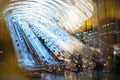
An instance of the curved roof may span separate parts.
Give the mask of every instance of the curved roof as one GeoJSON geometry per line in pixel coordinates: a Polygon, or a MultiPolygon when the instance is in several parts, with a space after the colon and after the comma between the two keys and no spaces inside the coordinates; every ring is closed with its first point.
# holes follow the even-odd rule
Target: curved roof
{"type": "Polygon", "coordinates": [[[20,19],[23,19],[27,21],[31,21],[33,20],[40,21],[44,21],[55,25],[56,26],[65,30],[68,32],[72,33],[76,33],[75,32],[82,24],[82,23],[90,17],[92,16],[93,12],[93,4],[91,0],[27,0],[15,1],[15,0],[9,5],[8,5],[4,12],[8,15],[12,17],[14,17],[12,16],[16,17],[20,19]]]}

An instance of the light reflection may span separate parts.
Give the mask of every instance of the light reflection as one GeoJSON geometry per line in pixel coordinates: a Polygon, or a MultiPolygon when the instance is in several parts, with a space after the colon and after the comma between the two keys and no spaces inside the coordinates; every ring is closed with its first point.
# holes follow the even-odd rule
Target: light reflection
{"type": "MultiPolygon", "coordinates": [[[[40,16],[42,15],[47,17],[46,19],[50,18],[48,19],[53,23],[57,25],[57,27],[59,27],[68,31],[69,32],[73,33],[81,26],[84,21],[85,20],[92,16],[93,12],[94,8],[93,10],[93,5],[92,1],[88,0],[67,0],[67,2],[63,0],[41,0],[43,1],[39,0],[27,0],[23,1],[18,1],[14,3],[11,3],[5,11],[5,12],[10,10],[14,9],[13,12],[13,13],[17,11],[14,10],[22,10],[19,12],[25,13],[23,14],[28,14],[30,13],[38,15],[36,16],[40,16]],[[57,23],[56,21],[57,18],[57,23]]],[[[16,13],[16,15],[20,15],[22,14],[16,13]]],[[[32,15],[28,15],[28,19],[29,17],[30,16],[34,16],[32,15]]]]}
{"type": "MultiPolygon", "coordinates": [[[[16,39],[17,39],[17,37],[20,42],[19,36],[21,33],[23,38],[26,43],[22,43],[25,45],[29,48],[33,50],[31,51],[28,50],[26,53],[28,53],[30,52],[36,55],[38,60],[41,59],[49,63],[55,63],[55,61],[53,57],[52,57],[50,53],[52,52],[58,59],[62,60],[71,61],[69,60],[71,56],[71,55],[78,56],[76,55],[84,53],[83,56],[88,54],[87,51],[88,50],[87,47],[78,40],[69,34],[68,32],[73,33],[74,33],[76,29],[77,29],[81,26],[83,21],[87,19],[91,16],[92,16],[93,10],[92,2],[87,0],[81,0],[77,1],[73,0],[75,2],[73,3],[72,4],[71,0],[67,3],[65,1],[61,0],[57,1],[58,0],[46,0],[42,1],[38,0],[27,0],[23,1],[20,1],[13,3],[10,4],[4,11],[5,20],[7,21],[9,29],[12,32],[11,26],[12,27],[15,28],[10,24],[14,24],[17,23],[16,27],[17,26],[20,30],[22,32],[19,34],[17,34],[15,29],[15,35],[17,35],[16,39]],[[80,6],[78,8],[78,5],[82,5],[80,6]],[[89,8],[90,6],[90,10],[89,8]]],[[[12,33],[11,34],[15,46],[17,44],[14,40],[14,34],[12,33]]],[[[23,54],[26,52],[22,52],[23,53],[22,56],[24,56],[27,54],[23,54]]],[[[22,47],[24,49],[22,45],[21,47],[21,51],[22,51],[22,47]]],[[[19,49],[18,47],[17,50],[19,49]]]]}

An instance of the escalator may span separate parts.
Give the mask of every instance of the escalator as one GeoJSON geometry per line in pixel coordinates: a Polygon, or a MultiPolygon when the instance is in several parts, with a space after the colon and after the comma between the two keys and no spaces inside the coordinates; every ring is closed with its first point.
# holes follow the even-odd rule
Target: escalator
{"type": "MultiPolygon", "coordinates": [[[[88,11],[91,15],[85,14],[87,15],[82,15],[85,16],[81,18],[82,13],[84,13],[86,11],[82,11],[78,10],[78,8],[73,6],[72,4],[66,5],[64,4],[67,4],[63,1],[62,3],[60,0],[60,4],[57,3],[52,0],[50,0],[50,2],[45,0],[45,1],[42,2],[36,0],[30,1],[25,1],[17,2],[17,1],[10,4],[4,11],[4,17],[8,25],[8,27],[11,37],[13,41],[14,47],[16,51],[17,57],[20,64],[20,66],[34,66],[38,64],[39,65],[45,65],[42,67],[46,67],[46,65],[52,65],[50,64],[57,65],[60,63],[67,62],[72,62],[76,63],[80,61],[79,60],[78,56],[81,55],[82,59],[84,65],[87,66],[89,65],[89,61],[92,57],[94,54],[94,53],[91,49],[75,38],[68,32],[74,32],[75,26],[72,30],[72,27],[66,27],[71,25],[73,26],[77,25],[79,22],[80,21],[80,23],[85,19],[86,19],[93,14],[88,9],[88,11]],[[76,15],[75,17],[80,17],[78,18],[84,19],[78,21],[78,23],[76,23],[68,24],[70,18],[70,22],[72,22],[74,20],[71,18],[72,14],[76,15]],[[58,12],[59,11],[65,14],[65,16],[64,18],[61,13],[60,16],[57,15],[59,15],[58,12]],[[60,7],[63,3],[64,6],[60,7]],[[65,11],[69,11],[70,8],[70,13],[65,11]],[[81,14],[78,15],[78,12],[80,12],[81,14]],[[51,5],[52,2],[55,5],[51,5]],[[69,17],[67,20],[66,17],[67,16],[69,17]],[[46,4],[48,5],[43,5],[43,3],[46,4]],[[51,11],[49,10],[51,9],[54,11],[51,11]],[[36,6],[38,7],[40,8],[36,8],[36,6]],[[57,9],[57,11],[56,11],[56,7],[57,9]],[[53,14],[56,13],[56,15],[53,14]],[[50,14],[49,11],[51,12],[50,14]]],[[[92,7],[91,2],[89,5],[92,7]]],[[[86,2],[89,3],[89,1],[86,2]]]]}
{"type": "Polygon", "coordinates": [[[37,64],[40,65],[44,65],[55,64],[59,65],[59,63],[66,61],[74,63],[78,63],[79,61],[78,57],[80,54],[83,60],[83,64],[86,66],[90,65],[89,64],[89,59],[90,61],[92,54],[93,56],[93,51],[88,47],[86,46],[71,35],[67,33],[63,30],[56,27],[48,23],[49,24],[44,23],[44,25],[40,23],[41,22],[35,24],[35,22],[27,22],[23,20],[16,19],[13,17],[12,17],[9,19],[6,18],[6,20],[8,23],[8,28],[10,31],[11,35],[16,51],[17,56],[20,63],[21,64],[25,66],[28,66],[28,63],[31,64],[29,66],[36,66],[37,64]],[[39,26],[36,25],[40,24],[39,25],[39,26]],[[14,31],[14,35],[13,33],[14,31]],[[25,62],[29,62],[27,63],[25,62]],[[19,48],[20,47],[22,48],[19,48]],[[22,51],[24,52],[21,52],[22,51]],[[29,60],[26,60],[27,59],[29,60]]]}
{"type": "Polygon", "coordinates": [[[42,41],[37,38],[39,37],[36,37],[36,36],[29,27],[27,23],[25,21],[19,21],[18,19],[19,23],[14,20],[13,18],[8,19],[6,18],[7,23],[8,21],[8,26],[9,32],[11,36],[11,38],[13,42],[17,57],[19,64],[19,66],[24,68],[28,71],[33,72],[38,71],[42,71],[53,72],[53,70],[56,70],[56,73],[60,74],[64,72],[64,65],[60,62],[62,61],[55,58],[58,58],[53,56],[55,55],[51,55],[51,54],[47,49],[47,47],[46,49],[43,42],[42,44],[42,41]],[[23,23],[21,25],[20,22],[21,22],[23,23]],[[60,71],[57,69],[61,69],[60,71]],[[55,66],[53,67],[50,66],[55,66]]]}
{"type": "MultiPolygon", "coordinates": [[[[84,44],[92,50],[94,54],[92,56],[90,61],[95,62],[95,65],[98,61],[99,62],[105,67],[107,64],[107,66],[111,66],[113,69],[114,64],[113,66],[114,62],[114,50],[115,52],[114,47],[111,46],[99,39],[94,37],[93,33],[90,34],[92,35],[88,35],[86,32],[82,31],[81,32],[76,35],[75,34],[76,38],[77,38],[84,44]]],[[[112,70],[111,68],[110,70],[112,70]]]]}

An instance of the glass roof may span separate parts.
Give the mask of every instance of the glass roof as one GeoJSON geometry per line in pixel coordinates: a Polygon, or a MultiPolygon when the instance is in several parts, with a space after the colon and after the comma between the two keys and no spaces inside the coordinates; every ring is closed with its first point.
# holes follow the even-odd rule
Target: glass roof
{"type": "Polygon", "coordinates": [[[76,33],[74,32],[82,25],[84,21],[88,19],[88,18],[92,16],[94,8],[93,9],[93,4],[91,0],[24,0],[16,1],[12,0],[11,2],[12,2],[4,11],[5,14],[9,15],[9,17],[16,17],[20,19],[23,19],[27,21],[31,21],[31,22],[35,20],[37,21],[48,22],[55,25],[56,26],[65,30],[68,32],[72,33],[76,33]]]}
{"type": "MultiPolygon", "coordinates": [[[[3,12],[4,13],[4,17],[8,25],[8,28],[14,44],[16,51],[16,52],[20,58],[20,61],[22,61],[26,63],[26,59],[28,59],[27,61],[31,66],[31,61],[27,53],[31,53],[28,49],[32,50],[33,54],[35,52],[38,57],[38,59],[41,59],[46,61],[49,63],[55,62],[54,58],[49,54],[49,50],[50,51],[55,54],[54,55],[59,57],[59,59],[65,60],[70,59],[71,56],[74,55],[84,54],[85,56],[86,59],[88,55],[89,54],[85,52],[90,50],[88,49],[89,48],[75,38],[70,34],[68,33],[75,33],[75,32],[82,24],[82,23],[90,17],[91,17],[93,12],[93,8],[92,1],[88,0],[19,0],[21,1],[17,1],[11,2],[3,12]],[[20,55],[20,54],[23,56],[22,58],[20,55]],[[43,58],[44,56],[44,60],[43,58]]],[[[33,60],[32,64],[34,62],[33,60]]]]}

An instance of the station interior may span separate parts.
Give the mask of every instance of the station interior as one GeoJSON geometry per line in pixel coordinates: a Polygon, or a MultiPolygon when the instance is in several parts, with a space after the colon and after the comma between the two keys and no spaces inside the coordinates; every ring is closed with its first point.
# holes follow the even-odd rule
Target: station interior
{"type": "Polygon", "coordinates": [[[120,0],[0,0],[0,80],[120,80],[120,0]]]}

